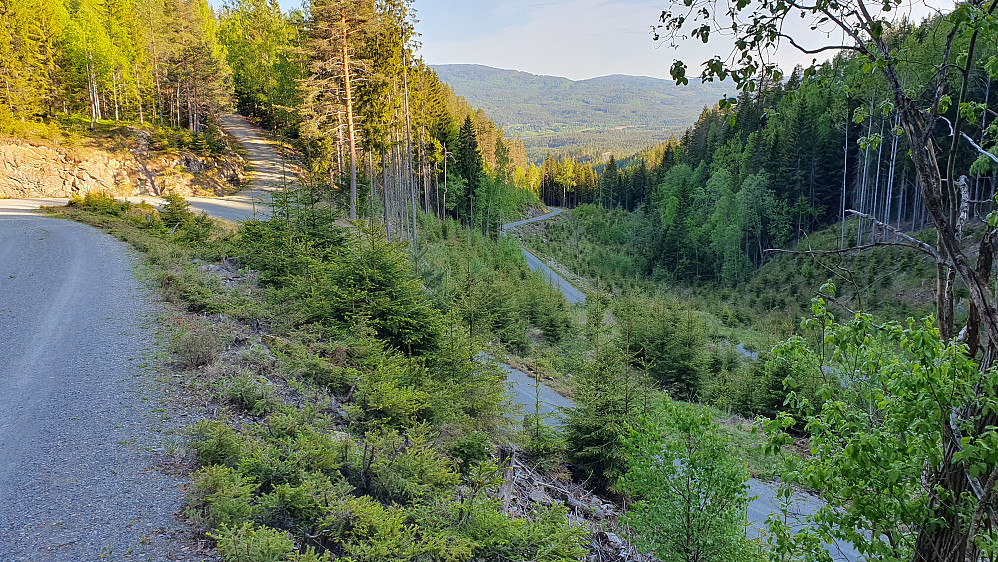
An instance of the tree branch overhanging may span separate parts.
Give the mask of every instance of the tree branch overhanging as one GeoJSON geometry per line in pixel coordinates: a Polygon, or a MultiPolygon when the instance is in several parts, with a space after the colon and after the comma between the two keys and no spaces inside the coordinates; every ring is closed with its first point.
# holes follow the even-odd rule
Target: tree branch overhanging
{"type": "MultiPolygon", "coordinates": [[[[908,244],[900,244],[911,247],[929,255],[935,259],[936,263],[952,267],[952,263],[946,258],[934,247],[917,239],[910,235],[890,225],[885,223],[866,213],[850,209],[845,212],[850,215],[856,216],[872,221],[875,226],[890,232],[908,244]]],[[[898,245],[899,243],[893,244],[898,245]]]]}

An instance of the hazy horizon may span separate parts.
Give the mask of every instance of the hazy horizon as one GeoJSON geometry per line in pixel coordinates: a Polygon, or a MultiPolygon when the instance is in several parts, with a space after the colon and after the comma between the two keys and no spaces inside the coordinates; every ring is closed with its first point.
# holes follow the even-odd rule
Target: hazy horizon
{"type": "MultiPolygon", "coordinates": [[[[464,0],[413,0],[421,46],[419,53],[428,65],[473,64],[546,76],[562,77],[575,81],[614,75],[622,75],[669,79],[669,69],[675,59],[684,59],[693,75],[699,75],[699,64],[716,54],[725,54],[726,44],[718,39],[705,46],[697,40],[686,40],[677,50],[653,40],[650,32],[662,11],[669,6],[669,0],[499,0],[491,2],[468,2],[464,0]]],[[[787,72],[796,64],[809,64],[814,57],[784,47],[773,57],[787,72]]],[[[915,19],[921,18],[932,10],[926,1],[912,3],[896,13],[915,19]]],[[[793,18],[788,20],[788,29],[798,28],[802,36],[825,34],[811,31],[806,24],[793,18]]],[[[300,7],[302,0],[278,0],[285,11],[300,7]]],[[[946,0],[930,0],[935,8],[945,9],[953,4],[946,0]]],[[[225,0],[209,0],[218,8],[225,0]]]]}

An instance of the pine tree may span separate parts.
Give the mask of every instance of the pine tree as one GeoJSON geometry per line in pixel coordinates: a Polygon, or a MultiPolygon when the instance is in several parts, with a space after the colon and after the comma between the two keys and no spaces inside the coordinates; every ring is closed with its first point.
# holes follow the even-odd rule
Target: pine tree
{"type": "Polygon", "coordinates": [[[338,93],[345,112],[347,144],[349,155],[350,192],[349,199],[351,219],[356,219],[358,210],[357,171],[357,127],[355,122],[354,85],[356,69],[354,62],[354,53],[359,44],[370,31],[374,16],[374,2],[367,0],[318,0],[311,5],[312,25],[309,41],[309,49],[312,59],[312,80],[323,96],[333,92],[333,81],[338,82],[338,93]]]}

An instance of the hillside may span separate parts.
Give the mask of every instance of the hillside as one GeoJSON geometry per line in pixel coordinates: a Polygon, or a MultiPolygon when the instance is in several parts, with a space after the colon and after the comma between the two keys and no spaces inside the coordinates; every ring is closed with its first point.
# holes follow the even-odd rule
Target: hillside
{"type": "Polygon", "coordinates": [[[477,65],[440,65],[432,67],[440,78],[474,106],[481,108],[510,134],[523,136],[529,158],[540,161],[549,150],[553,153],[611,151],[619,155],[628,155],[680,133],[697,119],[705,106],[712,106],[726,93],[733,93],[729,84],[691,84],[685,87],[677,86],[672,81],[646,77],[615,75],[578,81],[477,65]]]}

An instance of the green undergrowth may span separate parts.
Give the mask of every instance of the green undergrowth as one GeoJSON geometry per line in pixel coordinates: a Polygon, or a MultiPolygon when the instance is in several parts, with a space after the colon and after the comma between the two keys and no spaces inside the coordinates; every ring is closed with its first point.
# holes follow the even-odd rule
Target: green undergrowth
{"type": "Polygon", "coordinates": [[[542,275],[529,271],[518,240],[506,237],[491,238],[475,230],[464,229],[452,219],[440,221],[424,216],[424,247],[420,255],[419,272],[426,286],[432,290],[431,298],[439,308],[457,315],[475,337],[498,340],[514,353],[522,355],[543,344],[564,342],[577,333],[572,306],[567,303],[561,294],[542,275]]]}
{"type": "MultiPolygon", "coordinates": [[[[727,414],[772,416],[783,408],[788,391],[803,389],[782,387],[788,369],[768,352],[776,343],[801,334],[801,319],[809,315],[811,300],[829,280],[836,284],[837,296],[829,301],[830,310],[840,317],[850,317],[853,310],[864,310],[886,320],[925,316],[933,311],[936,270],[931,258],[908,248],[888,247],[838,254],[801,255],[806,250],[837,250],[844,235],[846,242],[858,242],[857,220],[830,227],[801,239],[789,252],[771,252],[769,261],[742,283],[735,286],[704,284],[689,286],[675,283],[667,273],[656,269],[647,254],[657,240],[642,212],[607,211],[588,205],[524,229],[524,245],[580,274],[589,294],[605,293],[616,303],[610,313],[616,317],[616,331],[626,330],[630,321],[636,356],[653,375],[653,380],[676,399],[697,401],[713,406],[727,414]],[[637,312],[630,317],[620,311],[621,306],[637,312]]],[[[958,320],[967,313],[967,290],[959,285],[955,291],[958,320]]],[[[926,231],[915,234],[920,240],[934,244],[934,232],[926,231]]],[[[972,227],[966,234],[969,245],[980,236],[972,227]]],[[[869,224],[863,229],[864,244],[870,241],[869,224]]],[[[559,368],[578,370],[579,365],[561,364],[559,368]]]]}
{"type": "Polygon", "coordinates": [[[11,120],[0,122],[0,135],[9,135],[15,138],[53,144],[72,149],[95,147],[117,151],[141,148],[159,151],[186,150],[205,156],[217,156],[231,149],[217,124],[210,122],[206,124],[202,133],[196,135],[189,130],[157,125],[150,121],[143,122],[126,120],[100,120],[92,128],[89,116],[74,114],[59,114],[56,118],[39,121],[27,121],[11,120]]]}
{"type": "MultiPolygon", "coordinates": [[[[864,310],[886,319],[920,317],[931,311],[936,273],[932,259],[914,250],[896,247],[881,247],[870,250],[831,255],[806,255],[770,252],[768,261],[744,281],[733,286],[708,283],[691,286],[674,282],[668,273],[654,267],[648,253],[655,245],[657,239],[650,220],[640,212],[606,211],[588,204],[530,229],[523,236],[524,244],[532,250],[552,258],[592,283],[596,280],[614,293],[663,293],[690,301],[692,306],[710,315],[718,333],[757,350],[796,333],[801,319],[809,314],[811,300],[830,279],[838,288],[837,300],[829,305],[839,315],[854,310],[864,310]]],[[[787,249],[796,252],[837,250],[846,240],[846,245],[869,244],[871,239],[870,224],[865,224],[862,240],[857,231],[859,221],[849,220],[843,230],[841,223],[810,234],[787,249]]],[[[935,244],[935,233],[930,229],[914,235],[924,242],[935,244]]],[[[971,227],[966,235],[969,245],[980,238],[971,227]]],[[[966,289],[957,287],[957,300],[966,299],[966,289]]]]}
{"type": "MultiPolygon", "coordinates": [[[[529,311],[522,303],[493,303],[487,316],[467,303],[483,303],[478,292],[462,292],[459,285],[425,283],[413,271],[404,246],[386,240],[376,229],[334,227],[327,212],[299,205],[267,222],[251,221],[237,227],[193,215],[179,201],[162,210],[122,204],[94,194],[55,212],[103,228],[145,254],[151,279],[183,313],[172,321],[171,347],[189,392],[202,393],[205,419],[191,427],[189,442],[199,468],[192,476],[188,519],[213,539],[224,561],[341,559],[351,561],[416,560],[578,560],[583,554],[584,528],[569,522],[564,506],[538,507],[521,517],[505,514],[496,493],[504,472],[495,459],[495,447],[522,439],[507,415],[502,371],[476,359],[485,342],[500,336],[516,343],[510,323],[489,319],[529,311]],[[203,265],[229,263],[230,273],[224,280],[203,265]]],[[[533,286],[531,299],[547,299],[540,283],[511,269],[502,273],[471,271],[472,285],[533,286]]],[[[513,260],[514,248],[483,239],[467,245],[442,233],[433,244],[502,252],[497,261],[513,260]]],[[[429,248],[423,274],[446,278],[445,265],[459,263],[444,250],[429,248]]],[[[566,321],[530,319],[555,338],[566,321]]]]}

